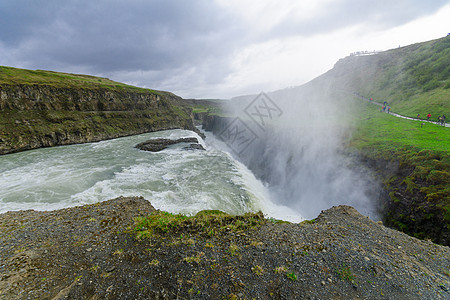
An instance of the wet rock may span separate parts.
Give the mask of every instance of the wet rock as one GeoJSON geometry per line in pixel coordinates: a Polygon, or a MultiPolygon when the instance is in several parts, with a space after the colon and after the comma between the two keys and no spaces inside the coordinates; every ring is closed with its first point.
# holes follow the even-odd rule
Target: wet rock
{"type": "MultiPolygon", "coordinates": [[[[158,152],[165,149],[169,146],[174,144],[181,143],[194,143],[198,144],[198,140],[194,137],[189,137],[191,138],[180,138],[175,140],[167,139],[153,139],[139,144],[134,147],[144,151],[158,152]]],[[[190,145],[191,148],[193,144],[190,145]]]]}
{"type": "Polygon", "coordinates": [[[190,144],[190,146],[182,148],[185,150],[206,150],[201,144],[195,143],[194,144],[190,144]]]}

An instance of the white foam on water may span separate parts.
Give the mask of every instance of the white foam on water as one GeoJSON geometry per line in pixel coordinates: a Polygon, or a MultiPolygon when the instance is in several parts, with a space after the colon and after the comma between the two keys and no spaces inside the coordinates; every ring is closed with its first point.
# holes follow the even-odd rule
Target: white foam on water
{"type": "Polygon", "coordinates": [[[291,221],[299,221],[303,218],[285,207],[273,204],[266,188],[244,165],[237,161],[227,152],[218,147],[219,142],[213,136],[209,136],[206,142],[194,132],[182,130],[168,130],[95,143],[33,150],[0,157],[0,213],[12,210],[51,210],[99,202],[122,196],[142,196],[151,202],[154,207],[170,212],[191,215],[206,209],[220,210],[233,214],[240,214],[253,211],[261,211],[269,217],[291,221]],[[134,149],[135,145],[151,138],[165,138],[176,139],[183,137],[196,137],[206,150],[184,150],[185,143],[173,145],[167,149],[156,153],[134,149]]]}

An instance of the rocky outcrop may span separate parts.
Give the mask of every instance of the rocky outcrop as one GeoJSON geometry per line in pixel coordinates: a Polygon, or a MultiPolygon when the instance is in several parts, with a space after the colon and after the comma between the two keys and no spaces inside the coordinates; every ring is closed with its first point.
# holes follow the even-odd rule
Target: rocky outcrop
{"type": "Polygon", "coordinates": [[[201,116],[202,122],[202,126],[203,130],[207,131],[211,131],[214,134],[220,134],[228,125],[233,119],[234,118],[229,117],[225,117],[217,115],[211,114],[207,114],[207,113],[201,116]]]}
{"type": "Polygon", "coordinates": [[[98,141],[108,139],[154,131],[179,128],[197,131],[193,123],[192,109],[182,104],[183,99],[170,93],[142,89],[80,88],[64,88],[41,85],[8,85],[2,84],[0,88],[0,154],[4,154],[43,147],[98,141]]]}
{"type": "MultiPolygon", "coordinates": [[[[401,231],[418,238],[429,239],[436,243],[450,246],[450,226],[447,208],[434,199],[428,199],[427,194],[420,191],[430,189],[431,184],[432,185],[437,183],[423,180],[416,175],[415,169],[421,167],[415,167],[404,162],[402,164],[397,160],[376,159],[365,156],[361,156],[360,161],[377,172],[380,181],[384,182],[384,189],[380,195],[380,202],[382,209],[383,219],[383,223],[390,227],[401,231]]],[[[443,178],[442,181],[448,181],[448,178],[443,178]]],[[[441,195],[439,198],[446,197],[441,195]]]]}
{"type": "Polygon", "coordinates": [[[195,150],[193,149],[201,150],[205,150],[198,142],[197,138],[193,137],[189,137],[191,138],[180,138],[175,140],[167,139],[159,138],[161,139],[152,139],[145,142],[139,144],[134,147],[144,151],[158,152],[165,149],[169,146],[174,144],[183,143],[192,143],[188,146],[184,148],[191,150],[195,150]]]}
{"type": "Polygon", "coordinates": [[[183,147],[184,150],[201,150],[205,151],[206,150],[202,145],[197,143],[193,143],[193,144],[188,145],[190,146],[183,147]]]}
{"type": "Polygon", "coordinates": [[[422,241],[372,221],[349,206],[334,207],[322,212],[316,220],[295,224],[264,218],[260,213],[232,216],[215,211],[203,211],[194,218],[178,217],[179,222],[168,222],[171,214],[156,211],[149,202],[142,198],[120,198],[95,204],[53,211],[40,212],[31,210],[0,214],[0,299],[182,299],[408,299],[448,299],[450,295],[448,268],[450,264],[450,248],[422,241]],[[155,217],[135,224],[136,217],[145,217],[152,213],[155,217]]]}
{"type": "Polygon", "coordinates": [[[17,110],[22,111],[26,110],[87,111],[124,111],[139,110],[156,109],[168,106],[171,102],[181,101],[181,98],[169,92],[154,92],[149,90],[139,89],[135,91],[105,88],[63,88],[44,85],[0,85],[0,110],[17,110]]]}

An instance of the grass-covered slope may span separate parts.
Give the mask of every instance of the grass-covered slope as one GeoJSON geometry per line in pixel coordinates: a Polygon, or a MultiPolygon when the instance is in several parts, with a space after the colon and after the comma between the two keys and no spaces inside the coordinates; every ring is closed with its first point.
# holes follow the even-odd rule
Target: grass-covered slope
{"type": "Polygon", "coordinates": [[[5,67],[0,67],[0,154],[4,154],[42,147],[95,141],[151,131],[175,128],[181,128],[195,130],[192,120],[190,107],[182,105],[182,99],[172,93],[135,87],[112,81],[108,79],[85,75],[68,74],[49,71],[36,71],[5,67]]]}
{"type": "MultiPolygon", "coordinates": [[[[149,92],[150,90],[128,85],[105,78],[87,75],[66,73],[42,70],[32,70],[22,69],[4,66],[0,66],[0,85],[43,85],[62,88],[81,88],[85,89],[90,88],[95,88],[97,89],[102,88],[114,90],[123,90],[149,92]]],[[[156,93],[156,91],[151,91],[156,93]]]]}
{"type": "Polygon", "coordinates": [[[430,123],[413,120],[402,119],[379,111],[379,107],[355,98],[353,104],[357,111],[353,124],[355,128],[349,142],[350,149],[356,149],[378,173],[386,191],[382,198],[384,221],[387,225],[419,238],[428,238],[437,243],[450,245],[450,152],[449,148],[450,134],[450,129],[445,127],[430,123]]]}
{"type": "Polygon", "coordinates": [[[316,79],[320,82],[326,81],[334,88],[358,93],[379,102],[387,101],[394,112],[415,118],[419,113],[423,117],[430,112],[434,120],[441,114],[450,115],[450,36],[439,39],[382,52],[374,55],[358,56],[349,56],[337,62],[333,69],[316,79]]]}

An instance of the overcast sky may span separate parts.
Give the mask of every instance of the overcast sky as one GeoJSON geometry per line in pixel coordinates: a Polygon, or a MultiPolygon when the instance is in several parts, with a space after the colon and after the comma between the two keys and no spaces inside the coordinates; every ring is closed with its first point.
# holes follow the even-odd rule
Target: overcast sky
{"type": "Polygon", "coordinates": [[[450,31],[450,0],[277,0],[191,0],[128,0],[124,1],[106,0],[44,0],[40,1],[0,0],[0,65],[31,69],[40,69],[96,75],[143,87],[171,91],[185,98],[224,98],[300,85],[331,69],[337,60],[359,50],[385,50],[446,36],[450,31]]]}

